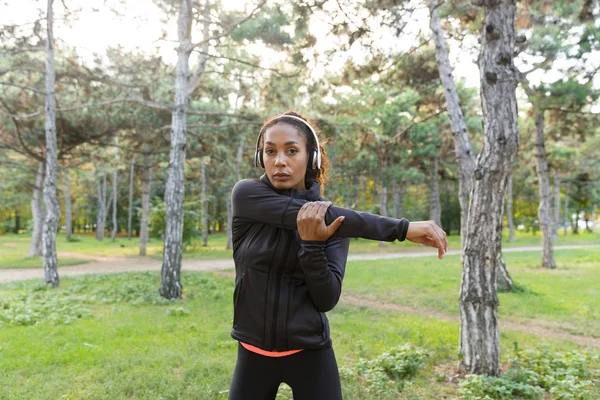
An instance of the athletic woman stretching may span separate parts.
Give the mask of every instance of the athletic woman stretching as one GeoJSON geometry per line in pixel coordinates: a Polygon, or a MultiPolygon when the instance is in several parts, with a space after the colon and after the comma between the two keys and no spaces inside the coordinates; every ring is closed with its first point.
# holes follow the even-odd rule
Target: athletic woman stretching
{"type": "Polygon", "coordinates": [[[232,193],[233,219],[233,254],[236,270],[232,337],[239,341],[238,356],[229,394],[229,400],[274,400],[280,383],[284,382],[291,386],[295,400],[337,400],[342,398],[339,374],[330,336],[330,330],[326,312],[334,308],[340,297],[350,237],[359,237],[380,241],[408,240],[437,248],[440,260],[447,250],[446,234],[432,221],[411,222],[335,207],[321,198],[321,189],[325,182],[327,158],[319,143],[315,125],[298,113],[288,112],[267,120],[259,132],[254,164],[265,169],[265,174],[255,180],[246,179],[236,183],[232,193]]]}

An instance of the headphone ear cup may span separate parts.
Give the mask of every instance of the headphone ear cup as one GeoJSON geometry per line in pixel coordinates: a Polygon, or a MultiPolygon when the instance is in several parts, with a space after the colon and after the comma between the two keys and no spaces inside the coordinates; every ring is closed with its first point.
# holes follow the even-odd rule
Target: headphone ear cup
{"type": "Polygon", "coordinates": [[[262,150],[256,150],[254,161],[254,162],[255,167],[260,167],[264,168],[264,161],[262,155],[262,150]]]}
{"type": "Polygon", "coordinates": [[[317,170],[318,168],[318,154],[316,150],[313,150],[311,158],[311,166],[313,170],[317,170]]]}

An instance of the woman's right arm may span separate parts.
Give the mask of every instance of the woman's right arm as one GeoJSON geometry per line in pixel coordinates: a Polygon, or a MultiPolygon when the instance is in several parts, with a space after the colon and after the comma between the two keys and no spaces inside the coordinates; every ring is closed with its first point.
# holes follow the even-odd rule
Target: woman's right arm
{"type": "MultiPolygon", "coordinates": [[[[300,209],[307,201],[280,195],[265,184],[259,181],[245,179],[237,183],[233,188],[232,197],[233,216],[251,221],[272,225],[288,229],[297,229],[297,216],[300,209]]],[[[366,212],[360,212],[336,206],[330,206],[325,216],[325,222],[329,225],[337,218],[343,216],[345,220],[333,235],[341,237],[359,237],[373,240],[390,241],[398,240],[403,241],[406,237],[409,224],[408,220],[384,217],[366,212]]]]}

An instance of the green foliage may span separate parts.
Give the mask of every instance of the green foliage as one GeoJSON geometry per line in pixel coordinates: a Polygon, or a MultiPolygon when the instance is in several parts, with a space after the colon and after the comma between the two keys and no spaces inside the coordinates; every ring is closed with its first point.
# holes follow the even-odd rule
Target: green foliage
{"type": "MultiPolygon", "coordinates": [[[[406,381],[414,377],[424,367],[428,354],[425,350],[411,346],[409,343],[404,345],[396,347],[382,354],[374,360],[370,360],[360,359],[357,365],[357,375],[363,378],[369,391],[376,395],[387,394],[402,390],[406,381]]],[[[343,375],[352,376],[352,371],[344,371],[343,375]]]]}
{"type": "MultiPolygon", "coordinates": [[[[199,212],[195,211],[200,208],[198,202],[184,202],[184,219],[182,237],[184,248],[188,247],[191,243],[193,238],[199,235],[197,224],[200,218],[199,212]]],[[[149,222],[149,233],[152,237],[159,238],[163,237],[166,227],[166,211],[164,203],[162,199],[156,197],[154,200],[154,204],[150,211],[149,222]]]]}
{"type": "Polygon", "coordinates": [[[581,400],[592,399],[593,384],[592,379],[592,372],[589,367],[593,356],[576,351],[564,352],[554,352],[548,347],[534,350],[521,350],[515,343],[515,354],[511,361],[511,365],[503,377],[492,377],[476,375],[467,375],[460,385],[459,391],[465,400],[474,400],[478,399],[493,400],[527,399],[538,400],[544,399],[547,392],[552,398],[570,400],[581,400]]]}
{"type": "Polygon", "coordinates": [[[22,292],[8,298],[0,300],[0,327],[4,325],[11,325],[24,326],[35,325],[46,322],[56,325],[65,325],[70,324],[75,320],[88,317],[91,312],[86,308],[82,307],[80,303],[82,299],[78,296],[63,295],[59,292],[47,288],[46,285],[41,284],[28,291],[22,292]]]}

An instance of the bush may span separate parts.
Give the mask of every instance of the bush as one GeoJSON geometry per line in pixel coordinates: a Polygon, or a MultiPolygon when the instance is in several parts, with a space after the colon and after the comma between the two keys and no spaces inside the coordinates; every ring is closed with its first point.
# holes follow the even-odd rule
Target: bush
{"type": "MultiPolygon", "coordinates": [[[[198,236],[199,232],[197,228],[197,224],[199,219],[199,213],[197,212],[198,206],[197,202],[186,202],[184,205],[184,216],[182,240],[185,249],[190,245],[193,238],[198,236]]],[[[166,227],[166,211],[164,203],[161,198],[155,197],[153,204],[154,204],[150,211],[149,222],[149,235],[155,238],[162,238],[164,235],[166,227]]]]}
{"type": "Polygon", "coordinates": [[[467,375],[460,385],[459,391],[464,399],[468,400],[483,399],[487,400],[522,399],[544,399],[547,393],[556,399],[566,399],[581,400],[592,399],[592,373],[588,367],[591,357],[576,351],[566,352],[553,352],[547,348],[524,351],[515,346],[515,354],[508,369],[502,378],[472,375],[467,375]]]}
{"type": "Polygon", "coordinates": [[[369,391],[376,395],[380,395],[392,393],[402,390],[406,381],[414,377],[424,366],[428,355],[425,350],[413,347],[409,344],[405,344],[382,354],[378,358],[369,361],[361,359],[357,365],[358,376],[363,378],[369,391]]]}

